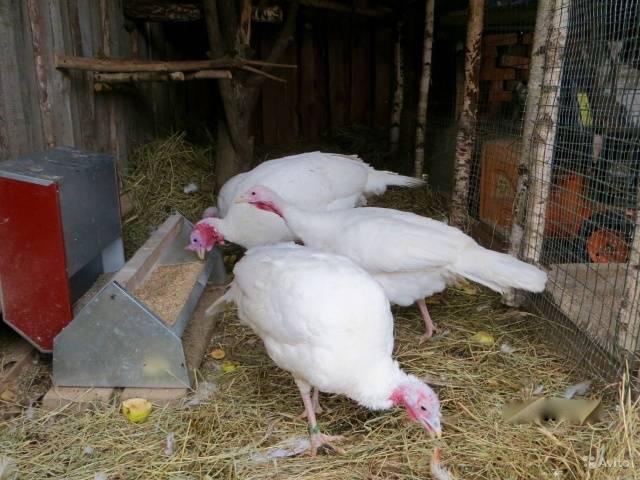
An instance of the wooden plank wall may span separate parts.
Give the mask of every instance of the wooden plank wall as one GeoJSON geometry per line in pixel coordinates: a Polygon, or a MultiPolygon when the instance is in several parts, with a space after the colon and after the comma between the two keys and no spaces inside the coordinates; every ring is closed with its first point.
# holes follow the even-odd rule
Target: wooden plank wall
{"type": "MultiPolygon", "coordinates": [[[[261,130],[263,144],[271,146],[280,146],[302,141],[312,143],[316,142],[326,133],[336,128],[355,123],[383,128],[388,127],[391,106],[393,75],[393,31],[390,19],[377,19],[327,11],[302,9],[299,16],[295,43],[289,47],[283,62],[298,63],[298,70],[285,74],[287,85],[268,82],[263,92],[261,110],[262,121],[261,130]]],[[[278,26],[254,24],[260,55],[264,58],[269,51],[278,33],[278,26]]]]}
{"type": "MultiPolygon", "coordinates": [[[[139,84],[123,91],[94,93],[91,72],[61,72],[52,67],[54,53],[94,57],[166,59],[203,57],[206,47],[204,25],[189,24],[173,26],[149,23],[127,32],[122,11],[122,0],[23,0],[0,0],[0,160],[61,145],[115,153],[122,166],[134,147],[173,128],[192,130],[203,125],[212,130],[218,101],[215,83],[207,81],[178,84],[139,84]]],[[[281,61],[299,65],[298,70],[280,70],[276,73],[286,78],[286,84],[267,81],[255,121],[257,140],[269,146],[279,146],[302,142],[315,143],[329,130],[355,123],[384,128],[388,126],[392,96],[393,50],[392,18],[376,19],[335,12],[302,8],[298,20],[296,39],[281,61]]],[[[253,23],[253,37],[259,57],[266,58],[282,25],[253,23]]]]}
{"type": "Polygon", "coordinates": [[[167,53],[161,25],[146,25],[139,31],[128,32],[124,27],[121,0],[98,0],[90,2],[79,0],[0,0],[0,160],[60,145],[71,145],[88,149],[115,153],[121,165],[134,145],[170,128],[175,116],[173,93],[168,85],[145,85],[124,93],[93,93],[92,73],[80,72],[62,73],[53,67],[53,53],[87,56],[103,56],[145,58],[164,57],[167,53]]]}

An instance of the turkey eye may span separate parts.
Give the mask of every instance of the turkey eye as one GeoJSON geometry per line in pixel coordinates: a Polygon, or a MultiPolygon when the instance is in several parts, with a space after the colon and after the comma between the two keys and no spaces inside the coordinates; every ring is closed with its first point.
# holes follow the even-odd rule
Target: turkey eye
{"type": "Polygon", "coordinates": [[[194,243],[197,243],[197,239],[193,238],[195,239],[192,239],[193,244],[194,243]]]}
{"type": "Polygon", "coordinates": [[[423,411],[424,411],[428,410],[423,406],[422,406],[419,408],[423,411]]]}
{"type": "Polygon", "coordinates": [[[255,195],[255,192],[251,192],[251,195],[255,195]]]}

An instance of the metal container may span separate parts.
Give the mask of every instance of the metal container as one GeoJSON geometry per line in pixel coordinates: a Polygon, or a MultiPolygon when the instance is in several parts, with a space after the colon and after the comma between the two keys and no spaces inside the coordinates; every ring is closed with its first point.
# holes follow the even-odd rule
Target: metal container
{"type": "Polygon", "coordinates": [[[97,387],[184,388],[190,385],[181,338],[208,280],[218,284],[224,283],[226,275],[221,255],[216,248],[209,254],[206,262],[201,263],[201,269],[175,322],[169,326],[135,295],[135,291],[158,267],[197,262],[193,252],[185,250],[193,226],[181,215],[177,214],[168,218],[104,288],[86,303],[73,320],[55,339],[53,361],[53,381],[55,386],[97,387]]]}
{"type": "Polygon", "coordinates": [[[72,304],[87,291],[101,273],[117,271],[124,263],[117,185],[114,158],[109,155],[83,152],[72,148],[64,147],[0,163],[0,298],[4,320],[42,352],[52,351],[54,337],[72,320],[72,304]]]}

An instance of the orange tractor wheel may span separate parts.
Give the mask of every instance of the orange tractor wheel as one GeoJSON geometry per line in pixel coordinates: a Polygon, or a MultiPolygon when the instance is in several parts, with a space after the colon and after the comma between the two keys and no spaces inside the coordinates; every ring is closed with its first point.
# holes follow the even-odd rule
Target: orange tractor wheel
{"type": "Polygon", "coordinates": [[[629,247],[623,235],[614,231],[606,229],[595,229],[587,239],[586,244],[586,248],[591,262],[596,263],[619,263],[626,262],[629,254],[629,247]]]}

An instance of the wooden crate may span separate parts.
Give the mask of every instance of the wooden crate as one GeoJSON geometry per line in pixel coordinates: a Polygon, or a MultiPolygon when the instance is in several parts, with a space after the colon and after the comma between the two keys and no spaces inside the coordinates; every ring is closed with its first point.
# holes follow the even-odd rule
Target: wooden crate
{"type": "Polygon", "coordinates": [[[506,138],[486,141],[482,147],[480,194],[480,206],[479,211],[480,219],[494,226],[503,233],[507,233],[511,227],[513,206],[517,183],[517,165],[521,150],[521,139],[506,138]]]}

